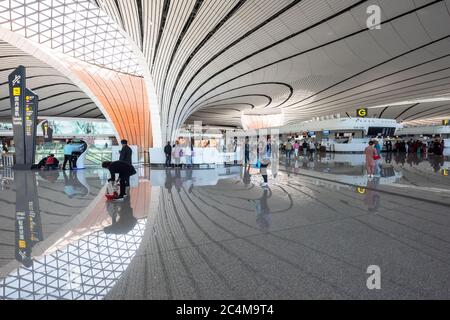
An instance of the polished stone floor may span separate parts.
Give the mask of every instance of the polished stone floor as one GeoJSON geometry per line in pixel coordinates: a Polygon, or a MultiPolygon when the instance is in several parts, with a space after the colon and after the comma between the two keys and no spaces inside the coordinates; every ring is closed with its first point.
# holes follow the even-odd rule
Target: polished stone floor
{"type": "Polygon", "coordinates": [[[66,177],[61,173],[44,173],[22,176],[18,172],[0,171],[0,299],[321,299],[450,299],[450,211],[447,203],[449,158],[417,159],[413,157],[385,159],[380,177],[370,180],[366,178],[359,155],[318,155],[312,159],[287,162],[283,160],[270,168],[270,188],[260,188],[262,180],[257,169],[233,167],[207,170],[172,170],[140,168],[138,177],[134,177],[129,199],[123,203],[106,203],[103,195],[106,173],[102,170],[89,170],[66,177]],[[374,265],[381,268],[381,290],[371,290],[367,288],[368,267],[374,265]],[[29,197],[24,219],[18,197],[29,197]],[[30,194],[17,189],[23,183],[30,194]],[[19,237],[25,237],[26,243],[20,243],[19,237]]]}

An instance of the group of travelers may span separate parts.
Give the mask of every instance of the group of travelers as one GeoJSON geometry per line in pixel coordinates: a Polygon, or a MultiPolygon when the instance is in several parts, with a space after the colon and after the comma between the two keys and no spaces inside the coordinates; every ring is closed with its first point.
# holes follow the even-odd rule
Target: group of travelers
{"type": "Polygon", "coordinates": [[[442,156],[445,148],[443,140],[436,139],[430,142],[426,142],[419,140],[410,139],[409,141],[401,140],[396,141],[394,145],[393,150],[389,150],[389,148],[386,148],[387,153],[391,151],[398,153],[404,153],[411,154],[424,155],[428,154],[442,156]]]}
{"type": "Polygon", "coordinates": [[[292,155],[294,155],[294,159],[298,159],[301,155],[305,156],[309,155],[313,155],[318,150],[320,150],[320,146],[313,140],[308,140],[302,140],[304,141],[296,140],[288,140],[281,145],[281,152],[286,155],[286,160],[290,161],[292,159],[292,155]]]}
{"type": "MultiPolygon", "coordinates": [[[[389,155],[393,152],[398,155],[401,154],[413,155],[419,157],[416,159],[424,158],[428,155],[433,156],[442,156],[445,148],[443,140],[436,139],[428,143],[420,140],[411,139],[407,142],[404,140],[397,140],[392,147],[392,141],[388,140],[384,144],[386,153],[389,155]]],[[[369,146],[365,149],[367,173],[370,179],[375,176],[378,176],[381,170],[382,156],[382,150],[381,146],[377,140],[373,140],[369,142],[369,146]]]]}
{"type": "Polygon", "coordinates": [[[191,168],[193,164],[194,148],[192,143],[188,143],[186,146],[182,146],[178,140],[172,145],[170,140],[164,148],[165,158],[166,156],[165,167],[170,168],[174,166],[176,168],[180,167],[181,168],[183,167],[182,160],[184,158],[185,165],[189,168],[191,168]],[[172,163],[172,158],[173,160],[174,163],[172,163]]]}
{"type": "MultiPolygon", "coordinates": [[[[78,158],[81,153],[79,152],[78,148],[72,140],[67,140],[63,150],[64,154],[64,159],[62,167],[62,170],[65,171],[67,170],[67,164],[69,164],[69,168],[71,171],[77,169],[77,164],[78,158]]],[[[52,153],[41,159],[37,165],[33,166],[33,168],[41,170],[41,169],[48,170],[58,170],[60,167],[60,163],[53,153],[52,153]]]]}

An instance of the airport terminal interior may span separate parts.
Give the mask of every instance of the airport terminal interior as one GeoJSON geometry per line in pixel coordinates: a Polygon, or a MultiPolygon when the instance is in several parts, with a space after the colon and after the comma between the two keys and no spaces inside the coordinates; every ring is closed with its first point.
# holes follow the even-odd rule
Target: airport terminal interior
{"type": "Polygon", "coordinates": [[[450,300],[450,0],[35,0],[0,0],[0,300],[407,300],[450,300]]]}

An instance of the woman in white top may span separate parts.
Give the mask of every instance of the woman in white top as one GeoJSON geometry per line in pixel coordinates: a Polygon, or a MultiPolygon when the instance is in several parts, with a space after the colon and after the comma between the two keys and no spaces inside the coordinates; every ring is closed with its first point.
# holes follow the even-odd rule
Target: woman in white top
{"type": "Polygon", "coordinates": [[[175,163],[175,167],[178,167],[180,164],[180,158],[181,158],[183,154],[182,150],[183,150],[180,146],[178,141],[177,141],[175,146],[173,150],[173,156],[175,163]]]}

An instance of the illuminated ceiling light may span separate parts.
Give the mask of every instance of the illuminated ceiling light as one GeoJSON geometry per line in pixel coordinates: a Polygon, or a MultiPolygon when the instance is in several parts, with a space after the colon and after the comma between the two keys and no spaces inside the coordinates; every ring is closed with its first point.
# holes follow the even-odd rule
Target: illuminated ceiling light
{"type": "Polygon", "coordinates": [[[438,97],[428,98],[423,99],[419,99],[403,101],[394,103],[386,104],[378,106],[369,107],[369,109],[374,109],[398,106],[410,105],[420,103],[443,102],[441,101],[450,101],[450,96],[442,96],[438,97]]]}
{"type": "Polygon", "coordinates": [[[251,110],[242,112],[241,119],[242,126],[244,130],[253,130],[269,128],[275,127],[279,127],[283,126],[285,121],[284,114],[282,110],[277,110],[271,109],[273,110],[251,110]]]}

